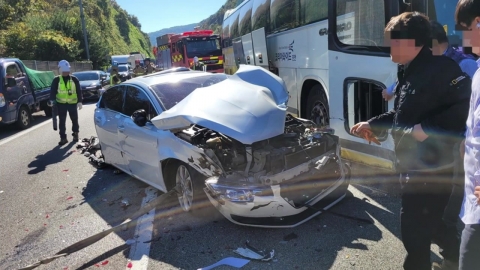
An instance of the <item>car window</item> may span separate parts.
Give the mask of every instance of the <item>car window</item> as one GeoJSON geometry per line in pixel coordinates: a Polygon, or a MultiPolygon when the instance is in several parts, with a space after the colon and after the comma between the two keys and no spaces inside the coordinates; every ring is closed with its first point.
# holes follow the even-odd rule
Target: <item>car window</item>
{"type": "MultiPolygon", "coordinates": [[[[164,109],[168,110],[174,106],[186,97],[196,89],[209,86],[220,82],[226,79],[227,77],[225,74],[220,73],[216,74],[211,74],[182,79],[179,83],[175,80],[169,82],[153,85],[151,87],[153,91],[160,101],[164,109]]],[[[172,74],[173,77],[180,74],[172,74]]]]}
{"type": "Polygon", "coordinates": [[[157,115],[156,111],[146,93],[142,90],[133,86],[127,86],[126,94],[125,98],[124,111],[123,109],[125,115],[130,116],[137,110],[144,109],[147,114],[147,119],[150,120],[157,115]]]}
{"type": "Polygon", "coordinates": [[[19,69],[16,64],[11,64],[7,66],[6,71],[6,76],[11,78],[20,77],[21,73],[19,69]]]}
{"type": "Polygon", "coordinates": [[[84,73],[73,73],[72,75],[78,78],[79,81],[86,81],[99,80],[99,74],[96,72],[86,72],[84,73]]]}
{"type": "Polygon", "coordinates": [[[114,111],[122,113],[123,101],[124,87],[122,86],[118,86],[116,87],[112,87],[105,91],[105,92],[102,96],[102,107],[114,111]]]}

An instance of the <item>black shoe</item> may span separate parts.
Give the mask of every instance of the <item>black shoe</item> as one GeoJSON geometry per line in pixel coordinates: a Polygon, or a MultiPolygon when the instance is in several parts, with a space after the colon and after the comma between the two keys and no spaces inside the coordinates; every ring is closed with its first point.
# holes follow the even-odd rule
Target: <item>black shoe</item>
{"type": "Polygon", "coordinates": [[[73,136],[73,141],[78,141],[79,140],[78,133],[79,132],[75,132],[71,135],[73,136]]]}
{"type": "Polygon", "coordinates": [[[61,139],[59,143],[57,144],[62,145],[66,145],[64,144],[68,143],[68,140],[66,139],[61,139]]]}

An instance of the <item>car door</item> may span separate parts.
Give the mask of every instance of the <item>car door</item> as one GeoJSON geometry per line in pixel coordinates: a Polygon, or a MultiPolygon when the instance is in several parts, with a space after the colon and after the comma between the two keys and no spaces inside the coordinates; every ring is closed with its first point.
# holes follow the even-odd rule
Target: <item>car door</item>
{"type": "Polygon", "coordinates": [[[106,162],[128,173],[128,167],[124,160],[122,150],[119,144],[119,134],[121,131],[121,127],[123,119],[122,113],[125,93],[125,88],[122,84],[108,89],[102,96],[102,97],[98,104],[94,114],[94,118],[97,135],[100,141],[102,152],[106,162]]]}
{"type": "Polygon", "coordinates": [[[124,106],[123,127],[124,131],[121,135],[121,145],[128,167],[134,176],[143,181],[164,191],[166,190],[161,173],[158,151],[159,140],[163,137],[162,134],[166,132],[157,129],[150,121],[144,126],[139,126],[133,122],[131,116],[136,110],[143,109],[147,112],[148,120],[152,119],[159,113],[155,108],[154,104],[145,90],[135,86],[127,85],[124,106]]]}

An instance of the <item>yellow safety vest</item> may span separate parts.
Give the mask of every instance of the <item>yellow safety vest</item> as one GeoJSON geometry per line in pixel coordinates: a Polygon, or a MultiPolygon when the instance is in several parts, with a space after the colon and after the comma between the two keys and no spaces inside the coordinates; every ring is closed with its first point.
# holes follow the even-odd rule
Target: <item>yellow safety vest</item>
{"type": "Polygon", "coordinates": [[[112,74],[110,78],[110,86],[113,86],[119,84],[121,80],[117,74],[112,74]],[[114,77],[118,78],[118,82],[116,82],[118,83],[114,82],[114,77]]]}
{"type": "Polygon", "coordinates": [[[59,76],[59,80],[58,91],[56,97],[56,99],[57,103],[64,104],[76,104],[78,100],[77,95],[75,83],[73,82],[71,76],[70,78],[66,83],[64,82],[63,77],[64,76],[59,76]]]}

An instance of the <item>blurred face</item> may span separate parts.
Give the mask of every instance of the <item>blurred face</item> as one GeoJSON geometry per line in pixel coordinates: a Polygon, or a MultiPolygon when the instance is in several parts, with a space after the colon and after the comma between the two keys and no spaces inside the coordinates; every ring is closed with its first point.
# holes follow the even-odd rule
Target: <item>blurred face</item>
{"type": "Polygon", "coordinates": [[[389,45],[391,50],[390,53],[392,62],[403,65],[407,64],[413,60],[418,54],[423,47],[415,47],[415,40],[411,39],[391,39],[388,31],[386,37],[386,45],[389,45]]]}
{"type": "Polygon", "coordinates": [[[470,47],[472,48],[472,52],[478,55],[480,54],[480,17],[476,17],[470,25],[462,25],[465,27],[470,30],[463,31],[463,46],[466,47],[470,47]]]}

